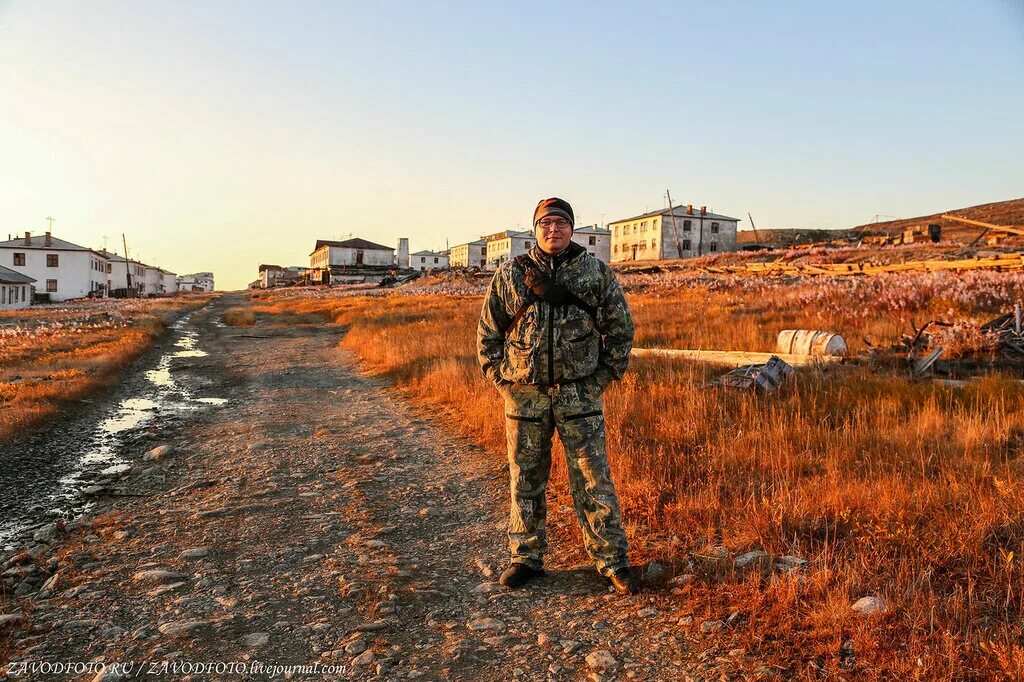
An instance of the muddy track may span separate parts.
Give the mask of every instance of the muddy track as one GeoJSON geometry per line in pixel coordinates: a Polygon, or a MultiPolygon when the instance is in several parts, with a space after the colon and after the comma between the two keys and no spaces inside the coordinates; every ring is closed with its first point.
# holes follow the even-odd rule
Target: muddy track
{"type": "MultiPolygon", "coordinates": [[[[503,591],[494,580],[506,562],[507,470],[493,455],[480,451],[401,399],[382,381],[361,375],[349,354],[336,346],[343,332],[339,327],[285,326],[240,329],[214,325],[221,311],[239,300],[228,297],[214,304],[200,328],[208,388],[228,401],[163,434],[157,426],[152,443],[171,444],[174,453],[133,469],[119,485],[132,496],[112,499],[91,513],[110,512],[76,524],[55,553],[58,580],[50,598],[0,603],[0,613],[33,610],[21,623],[0,631],[15,662],[104,661],[146,666],[142,680],[163,669],[171,679],[465,679],[469,680],[702,679],[759,667],[741,652],[691,646],[683,602],[663,588],[626,598],[613,594],[575,547],[554,548],[547,576],[523,591],[503,591]],[[195,663],[238,663],[231,671],[196,671],[195,663]]],[[[575,523],[568,516],[552,519],[551,524],[575,523]]],[[[94,679],[94,673],[81,673],[72,679],[94,679]]]]}

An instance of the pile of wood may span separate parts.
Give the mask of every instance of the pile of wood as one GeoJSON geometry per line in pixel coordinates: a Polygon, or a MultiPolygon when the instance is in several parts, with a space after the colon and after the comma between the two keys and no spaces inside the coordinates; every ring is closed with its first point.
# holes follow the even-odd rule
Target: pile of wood
{"type": "Polygon", "coordinates": [[[727,274],[769,276],[809,276],[826,275],[830,276],[869,275],[887,273],[916,272],[959,271],[986,269],[994,269],[998,271],[1024,270],[1024,254],[1011,253],[957,260],[927,260],[888,264],[874,264],[857,262],[820,264],[785,262],[781,259],[771,262],[754,262],[732,265],[709,265],[699,268],[705,272],[716,274],[727,274]]]}
{"type": "Polygon", "coordinates": [[[982,331],[997,335],[1000,350],[1006,357],[1015,358],[1024,357],[1024,336],[1022,336],[1022,319],[1024,312],[1020,303],[1014,306],[1014,311],[1006,313],[981,325],[982,331]]]}

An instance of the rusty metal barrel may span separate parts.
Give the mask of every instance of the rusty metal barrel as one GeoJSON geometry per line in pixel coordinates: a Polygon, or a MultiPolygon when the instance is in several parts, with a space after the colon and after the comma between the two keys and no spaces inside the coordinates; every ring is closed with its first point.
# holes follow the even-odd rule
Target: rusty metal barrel
{"type": "Polygon", "coordinates": [[[784,330],[779,333],[777,343],[779,352],[783,353],[799,355],[832,356],[843,356],[849,351],[844,338],[838,334],[826,331],[801,329],[799,330],[784,330]]]}

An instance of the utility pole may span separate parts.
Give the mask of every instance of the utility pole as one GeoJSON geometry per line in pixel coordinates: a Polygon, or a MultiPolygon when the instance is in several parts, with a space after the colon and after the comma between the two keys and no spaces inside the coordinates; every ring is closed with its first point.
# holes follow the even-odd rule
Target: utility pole
{"type": "Polygon", "coordinates": [[[669,190],[666,190],[666,195],[669,206],[669,212],[675,244],[677,248],[677,257],[682,258],[681,244],[679,238],[673,206],[669,190]]]}
{"type": "Polygon", "coordinates": [[[748,213],[748,217],[750,221],[755,236],[755,240],[759,243],[760,241],[752,216],[749,211],[748,213]]]}
{"type": "Polygon", "coordinates": [[[129,294],[132,286],[131,282],[130,265],[130,260],[129,260],[125,234],[123,232],[122,236],[125,253],[126,271],[126,287],[127,285],[126,298],[129,294]]]}

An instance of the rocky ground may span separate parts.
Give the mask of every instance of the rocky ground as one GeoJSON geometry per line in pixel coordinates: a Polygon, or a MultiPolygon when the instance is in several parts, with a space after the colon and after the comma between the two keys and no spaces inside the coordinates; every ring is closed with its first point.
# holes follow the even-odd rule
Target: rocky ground
{"type": "MultiPolygon", "coordinates": [[[[672,576],[657,564],[645,566],[647,589],[637,597],[615,595],[574,547],[555,546],[547,576],[521,591],[506,591],[495,582],[506,561],[507,468],[400,398],[381,381],[361,376],[348,353],[335,347],[343,330],[328,326],[282,326],[241,330],[216,324],[220,311],[240,301],[230,296],[215,303],[200,331],[201,346],[209,353],[197,367],[229,402],[161,433],[137,453],[134,467],[108,482],[104,502],[78,521],[41,527],[22,552],[0,554],[4,587],[0,602],[0,679],[292,679],[464,679],[481,680],[716,679],[768,677],[779,672],[741,649],[731,649],[719,635],[732,626],[731,618],[694,620],[685,585],[693,575],[672,576]],[[120,671],[100,663],[133,665],[120,671]],[[70,672],[57,666],[78,663],[70,672]]],[[[575,524],[571,514],[551,519],[554,526],[575,524]]]]}

